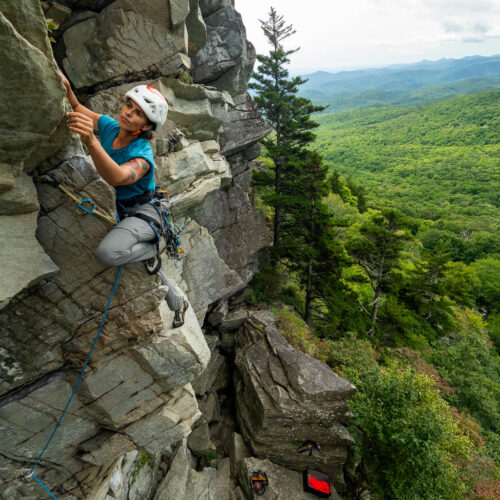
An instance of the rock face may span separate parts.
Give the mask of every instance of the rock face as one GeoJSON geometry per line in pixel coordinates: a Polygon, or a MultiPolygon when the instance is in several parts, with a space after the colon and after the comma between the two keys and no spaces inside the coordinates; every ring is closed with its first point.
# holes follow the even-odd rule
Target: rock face
{"type": "MultiPolygon", "coordinates": [[[[199,326],[209,305],[244,288],[252,273],[233,268],[227,256],[220,254],[211,231],[191,218],[207,197],[232,187],[233,179],[230,165],[220,153],[219,135],[234,102],[228,92],[182,83],[172,77],[191,65],[188,56],[190,32],[199,49],[206,38],[206,29],[197,1],[118,1],[65,1],[63,8],[51,3],[44,6],[68,16],[58,37],[65,68],[75,88],[96,88],[99,92],[88,95],[88,103],[95,111],[116,116],[126,90],[137,83],[153,83],[163,92],[170,104],[169,121],[153,142],[158,180],[171,191],[177,223],[182,229],[183,261],[166,263],[167,271],[191,301],[183,328],[171,330],[173,314],[167,307],[156,278],[147,276],[141,264],[125,265],[96,349],[67,416],[38,467],[37,474],[57,495],[79,496],[116,489],[116,476],[104,487],[111,463],[126,465],[123,454],[139,448],[154,456],[188,436],[201,414],[190,382],[206,368],[211,354],[199,326]],[[153,75],[169,76],[154,82],[139,79],[153,75]]],[[[31,180],[33,172],[61,183],[79,197],[91,199],[104,212],[114,218],[114,191],[100,178],[77,138],[70,138],[64,122],[65,92],[57,73],[40,6],[29,2],[5,2],[0,9],[0,36],[2,40],[2,88],[11,89],[1,119],[0,200],[0,234],[6,249],[0,302],[2,333],[0,348],[0,423],[3,439],[0,467],[1,498],[36,498],[40,493],[38,484],[20,480],[18,471],[30,466],[41,451],[65,405],[92,344],[118,270],[106,268],[97,261],[93,252],[110,227],[102,219],[77,213],[73,201],[53,185],[31,180]],[[37,113],[25,113],[37,102],[37,113]]],[[[129,487],[126,495],[141,495],[145,491],[129,487]]],[[[202,443],[204,427],[200,426],[198,443],[202,443]]],[[[242,191],[242,204],[248,205],[248,196],[242,191]]],[[[264,243],[249,252],[257,254],[264,243]]],[[[268,132],[263,125],[260,138],[268,132]]]]}
{"type": "Polygon", "coordinates": [[[146,77],[175,74],[189,68],[189,59],[187,55],[188,39],[184,20],[189,12],[189,3],[184,1],[173,1],[169,3],[163,0],[116,0],[100,12],[88,17],[67,29],[63,35],[66,52],[66,56],[63,62],[64,68],[76,88],[93,86],[103,82],[109,84],[123,80],[126,75],[130,79],[137,80],[146,77]]]}
{"type": "Polygon", "coordinates": [[[263,311],[250,314],[245,325],[238,331],[235,363],[238,370],[235,375],[235,389],[238,421],[245,441],[249,443],[255,456],[264,457],[298,471],[311,467],[327,472],[341,489],[343,485],[342,468],[347,456],[347,448],[354,442],[342,424],[348,422],[350,415],[346,399],[355,392],[354,386],[338,376],[326,365],[290,346],[276,329],[272,313],[263,311]],[[319,442],[321,446],[321,453],[305,454],[297,453],[298,446],[308,440],[319,442]]]}
{"type": "Polygon", "coordinates": [[[251,43],[246,40],[246,32],[239,13],[234,10],[234,1],[216,0],[200,0],[200,6],[207,28],[207,44],[193,56],[194,69],[193,74],[196,82],[203,83],[208,83],[222,90],[226,90],[235,96],[246,91],[256,57],[255,49],[251,43]]]}
{"type": "Polygon", "coordinates": [[[348,436],[340,423],[348,414],[345,399],[352,389],[308,360],[316,379],[289,368],[287,390],[297,401],[283,405],[281,377],[263,401],[262,383],[268,372],[250,376],[242,360],[254,345],[267,345],[274,376],[280,363],[295,362],[290,350],[273,332],[270,318],[235,307],[233,297],[244,289],[258,268],[258,259],[271,240],[264,217],[254,211],[248,193],[253,168],[259,168],[257,142],[270,132],[246,91],[255,56],[232,0],[63,0],[37,3],[26,0],[3,0],[0,6],[0,83],[6,92],[0,120],[0,235],[4,257],[0,295],[0,499],[40,499],[43,491],[33,479],[24,477],[42,450],[69,400],[98,330],[119,270],[101,265],[94,252],[111,225],[100,218],[78,213],[74,201],[55,185],[59,183],[79,199],[88,198],[113,221],[115,216],[114,189],[101,179],[78,137],[68,132],[63,115],[69,108],[47,36],[44,13],[62,21],[53,50],[83,102],[96,112],[117,117],[125,91],[140,83],[151,84],[163,92],[169,103],[168,121],[151,143],[155,157],[155,175],[159,184],[169,191],[184,253],[182,260],[163,262],[164,269],[190,304],[182,328],[172,329],[173,312],[168,309],[158,277],[147,275],[141,262],[124,266],[91,360],[63,421],[36,469],[36,474],[58,498],[102,500],[191,499],[195,498],[244,499],[248,483],[241,464],[253,454],[296,469],[302,462],[287,462],[282,455],[290,449],[286,439],[266,454],[268,434],[260,424],[279,426],[298,417],[309,438],[321,440],[338,473],[348,436]],[[235,403],[233,380],[236,329],[240,328],[236,382],[247,384],[235,403]],[[313,416],[325,418],[324,438],[306,417],[304,407],[314,405],[313,416]],[[262,406],[262,421],[250,422],[252,390],[260,395],[254,403],[262,406]],[[266,340],[257,340],[256,324],[265,324],[266,340]],[[241,437],[233,414],[236,406],[241,413],[241,437]],[[337,393],[317,382],[325,376],[326,386],[336,379],[337,393]],[[190,68],[198,83],[183,83],[190,68]]]}
{"type": "Polygon", "coordinates": [[[43,252],[34,235],[39,206],[32,180],[25,174],[61,146],[68,137],[68,133],[60,131],[64,115],[64,89],[59,78],[46,33],[46,28],[40,5],[36,2],[5,0],[0,9],[0,40],[2,51],[0,66],[0,86],[2,90],[2,112],[0,116],[0,233],[4,257],[1,274],[0,309],[6,306],[9,300],[23,289],[51,276],[58,267],[43,252]],[[36,102],[37,114],[25,112],[33,107],[36,102]]]}

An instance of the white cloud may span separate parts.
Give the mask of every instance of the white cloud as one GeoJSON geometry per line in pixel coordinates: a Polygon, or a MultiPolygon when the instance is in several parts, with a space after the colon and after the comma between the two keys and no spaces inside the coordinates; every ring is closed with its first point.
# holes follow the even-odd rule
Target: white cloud
{"type": "Polygon", "coordinates": [[[259,53],[268,52],[268,47],[257,19],[266,19],[271,5],[283,16],[288,24],[293,24],[298,33],[286,41],[286,48],[302,47],[300,51],[292,56],[291,67],[332,68],[343,66],[356,66],[381,65],[402,62],[412,62],[423,58],[460,57],[477,54],[488,55],[500,52],[500,0],[312,0],[308,2],[296,0],[236,0],[236,9],[242,14],[248,37],[254,44],[259,53]]]}

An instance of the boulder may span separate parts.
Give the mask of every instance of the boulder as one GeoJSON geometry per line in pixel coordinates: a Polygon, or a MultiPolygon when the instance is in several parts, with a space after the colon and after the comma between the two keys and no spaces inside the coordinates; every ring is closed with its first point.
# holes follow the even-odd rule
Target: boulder
{"type": "Polygon", "coordinates": [[[227,314],[228,312],[228,302],[224,300],[218,302],[214,308],[213,308],[208,316],[208,321],[212,326],[216,326],[220,324],[220,323],[227,314]]]}
{"type": "Polygon", "coordinates": [[[210,357],[210,361],[206,370],[193,381],[193,388],[197,395],[202,395],[210,391],[215,385],[218,375],[223,372],[227,362],[225,357],[220,352],[218,347],[219,343],[219,340],[217,336],[205,336],[211,352],[210,357]]]}
{"type": "Polygon", "coordinates": [[[225,7],[234,7],[234,0],[200,0],[199,4],[203,15],[206,17],[218,10],[225,7]]]}
{"type": "Polygon", "coordinates": [[[8,163],[10,172],[15,178],[22,171],[30,171],[44,159],[59,149],[68,136],[63,118],[65,110],[65,91],[51,54],[47,55],[42,52],[46,49],[45,38],[38,50],[32,45],[40,36],[30,36],[45,24],[40,6],[26,10],[34,15],[27,19],[22,15],[22,21],[13,17],[14,22],[19,22],[20,33],[4,13],[5,7],[13,5],[12,9],[18,9],[18,2],[7,1],[0,10],[0,43],[3,48],[0,66],[0,79],[3,95],[3,105],[0,120],[0,145],[2,170],[7,169],[8,163]],[[37,113],[19,113],[20,109],[32,109],[35,102],[37,107],[37,113]]]}
{"type": "Polygon", "coordinates": [[[231,474],[237,478],[239,474],[239,466],[242,459],[250,457],[251,455],[249,450],[245,444],[241,435],[233,431],[231,442],[230,440],[230,450],[229,450],[231,469],[231,474]]]}
{"type": "Polygon", "coordinates": [[[235,184],[229,189],[216,191],[205,198],[203,203],[191,212],[193,217],[199,224],[208,228],[212,235],[219,255],[230,268],[236,270],[244,283],[248,283],[256,272],[258,260],[262,250],[272,242],[272,236],[267,229],[265,218],[262,214],[256,213],[246,194],[239,185],[235,184]]]}
{"type": "MultiPolygon", "coordinates": [[[[186,293],[189,298],[195,312],[200,311],[205,311],[208,305],[222,298],[226,298],[244,287],[244,283],[236,272],[229,268],[219,256],[212,237],[204,227],[191,220],[183,229],[181,236],[182,247],[184,251],[182,276],[186,286],[186,293]]],[[[201,323],[203,318],[198,317],[201,323]]]]}
{"type": "Polygon", "coordinates": [[[0,42],[3,49],[0,65],[0,84],[3,104],[0,119],[0,236],[3,242],[3,263],[0,278],[4,285],[0,294],[0,309],[6,306],[17,293],[53,275],[57,270],[57,266],[44,252],[35,238],[35,231],[39,206],[32,180],[22,172],[30,172],[37,164],[60,148],[68,133],[60,130],[64,124],[64,88],[58,75],[47,36],[45,21],[40,5],[26,0],[17,1],[5,0],[0,7],[0,42]],[[32,109],[37,102],[37,114],[18,111],[32,109]]]}
{"type": "Polygon", "coordinates": [[[243,437],[255,456],[268,458],[274,462],[297,471],[310,467],[327,472],[341,489],[343,485],[342,468],[347,456],[347,450],[354,442],[344,426],[350,416],[347,399],[355,393],[355,387],[337,375],[325,364],[297,350],[287,343],[275,327],[272,313],[268,311],[250,312],[247,322],[237,334],[235,387],[237,415],[243,437]],[[296,452],[297,447],[308,439],[321,443],[321,453],[301,454],[296,452]]]}
{"type": "Polygon", "coordinates": [[[189,436],[187,441],[189,448],[193,453],[195,455],[199,457],[203,457],[207,455],[216,451],[216,447],[210,438],[210,433],[208,423],[204,423],[194,429],[189,436]]]}
{"type": "Polygon", "coordinates": [[[202,141],[218,139],[220,129],[227,116],[229,106],[233,104],[231,96],[225,92],[195,84],[185,84],[178,80],[170,78],[162,78],[157,82],[157,87],[166,98],[169,105],[169,112],[168,116],[185,135],[189,138],[202,141]]]}
{"type": "Polygon", "coordinates": [[[166,447],[176,443],[189,435],[193,425],[201,415],[198,409],[195,396],[190,384],[184,387],[174,389],[167,394],[161,396],[165,404],[155,411],[126,427],[121,431],[139,447],[150,453],[157,453],[163,451],[166,447]]]}
{"type": "Polygon", "coordinates": [[[234,331],[239,329],[245,322],[248,316],[248,311],[245,309],[237,309],[237,310],[230,312],[222,321],[219,328],[223,332],[234,331]]]}
{"type": "MultiPolygon", "coordinates": [[[[229,166],[223,157],[212,158],[204,152],[200,142],[193,142],[180,151],[171,153],[157,160],[158,180],[159,184],[166,187],[173,200],[176,195],[181,194],[186,195],[191,189],[195,182],[198,182],[216,177],[218,178],[217,186],[219,187],[224,183],[230,182],[231,177],[230,173],[229,166]]],[[[176,212],[179,213],[179,209],[176,206],[176,212]]],[[[209,191],[204,194],[208,195],[209,191]]]]}
{"type": "Polygon", "coordinates": [[[81,460],[92,465],[104,465],[120,456],[124,453],[132,451],[135,449],[135,445],[123,435],[107,431],[103,431],[96,436],[84,442],[79,445],[79,449],[85,452],[80,457],[81,460]]]}
{"type": "Polygon", "coordinates": [[[10,22],[18,33],[23,37],[33,46],[40,50],[48,60],[52,60],[52,52],[49,39],[47,35],[47,28],[41,6],[39,2],[33,2],[29,0],[3,0],[0,9],[2,13],[10,22]]]}
{"type": "Polygon", "coordinates": [[[66,6],[56,2],[51,2],[51,4],[47,6],[47,10],[45,10],[45,17],[52,20],[60,25],[71,15],[71,9],[66,6]]]}
{"type": "Polygon", "coordinates": [[[218,421],[220,416],[220,409],[218,397],[217,397],[217,392],[213,391],[205,395],[200,399],[199,397],[198,402],[199,408],[202,413],[202,417],[199,422],[200,423],[204,422],[209,423],[214,421],[218,421]]]}
{"type": "Polygon", "coordinates": [[[209,467],[204,468],[202,471],[197,471],[191,468],[190,459],[190,453],[184,440],[176,453],[171,465],[169,472],[159,486],[155,495],[154,500],[189,499],[205,499],[230,500],[230,495],[234,485],[230,477],[230,468],[229,459],[225,459],[220,462],[217,469],[209,467]]]}
{"type": "Polygon", "coordinates": [[[206,27],[201,10],[199,6],[198,0],[189,0],[190,10],[189,14],[186,20],[186,25],[189,35],[189,41],[188,45],[189,51],[189,55],[192,55],[205,46],[207,38],[206,27]]]}
{"type": "Polygon", "coordinates": [[[189,2],[186,2],[186,0],[169,0],[170,8],[170,14],[172,26],[176,28],[183,23],[186,19],[190,11],[190,7],[189,2]]]}
{"type": "Polygon", "coordinates": [[[206,371],[211,355],[209,348],[200,328],[192,307],[187,310],[185,316],[185,322],[182,327],[174,329],[169,327],[173,320],[173,314],[163,302],[159,308],[164,318],[163,323],[167,327],[156,336],[148,338],[132,347],[130,354],[144,370],[148,372],[157,383],[166,391],[184,385],[206,371]]]}

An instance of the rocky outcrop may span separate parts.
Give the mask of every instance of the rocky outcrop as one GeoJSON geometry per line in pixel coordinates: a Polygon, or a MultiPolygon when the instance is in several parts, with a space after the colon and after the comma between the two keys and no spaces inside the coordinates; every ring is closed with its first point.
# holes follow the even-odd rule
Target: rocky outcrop
{"type": "Polygon", "coordinates": [[[192,466],[190,458],[190,453],[185,441],[183,441],[174,457],[169,471],[157,490],[154,500],[168,500],[176,498],[194,499],[196,498],[230,500],[232,491],[236,487],[230,477],[230,465],[228,457],[221,461],[218,465],[217,469],[212,467],[206,467],[200,471],[196,471],[192,466]]]}
{"type": "Polygon", "coordinates": [[[106,86],[126,79],[130,81],[164,75],[173,75],[189,69],[190,63],[187,53],[188,39],[185,22],[189,9],[189,3],[184,1],[173,1],[169,2],[157,0],[116,0],[101,11],[84,17],[81,21],[74,24],[65,31],[63,37],[66,55],[63,61],[64,68],[76,88],[91,87],[106,82],[106,86]]]}
{"type": "MultiPolygon", "coordinates": [[[[266,377],[265,369],[252,379],[240,359],[252,346],[241,339],[262,343],[252,331],[262,315],[238,307],[234,296],[244,289],[258,268],[258,260],[270,240],[264,217],[254,211],[248,194],[252,170],[260,166],[258,140],[270,133],[245,89],[255,58],[232,0],[67,0],[36,2],[5,0],[0,6],[1,84],[8,92],[0,121],[0,236],[4,253],[0,299],[0,428],[0,499],[41,499],[40,485],[25,476],[48,440],[70,396],[98,331],[118,270],[104,267],[95,257],[95,250],[111,225],[98,217],[78,213],[74,201],[53,184],[59,183],[80,198],[88,198],[113,221],[115,214],[114,190],[101,179],[77,136],[68,133],[63,115],[68,105],[52,54],[42,10],[63,23],[57,32],[54,50],[83,102],[95,111],[117,117],[126,90],[139,83],[155,85],[170,103],[168,121],[152,142],[157,180],[170,194],[184,252],[183,259],[163,262],[164,269],[190,303],[183,328],[171,329],[173,315],[163,299],[166,291],[155,276],[147,276],[141,263],[124,266],[95,350],[62,424],[35,471],[58,498],[103,500],[190,499],[194,498],[243,499],[249,494],[244,462],[253,454],[296,469],[302,465],[283,458],[289,447],[286,441],[268,449],[266,432],[245,417],[254,411],[248,397],[266,377]],[[236,399],[232,380],[237,343],[238,382],[249,380],[236,399]],[[235,407],[241,412],[242,437],[236,431],[235,407]],[[189,83],[188,71],[210,86],[189,83]]],[[[323,391],[329,407],[305,395],[304,384],[315,385],[304,373],[289,371],[289,390],[297,404],[278,409],[282,385],[266,396],[276,408],[263,410],[264,421],[271,428],[294,416],[313,438],[319,435],[303,414],[303,406],[314,405],[313,415],[323,415],[330,428],[320,440],[338,472],[348,435],[342,434],[348,389],[334,396],[330,388],[323,391]]],[[[271,366],[285,362],[289,349],[268,332],[266,340],[271,366]]],[[[315,368],[328,386],[333,376],[315,368]]],[[[274,328],[267,315],[265,330],[274,328]]]]}
{"type": "Polygon", "coordinates": [[[0,14],[0,40],[2,51],[0,66],[0,80],[2,91],[2,112],[0,116],[0,234],[4,258],[0,275],[3,286],[0,291],[0,309],[6,306],[10,299],[22,290],[55,273],[58,267],[42,250],[34,236],[39,205],[31,179],[25,174],[60,147],[69,136],[60,130],[64,125],[64,89],[57,74],[40,5],[35,2],[7,0],[2,3],[0,14]],[[25,112],[34,107],[36,102],[37,114],[25,112]]]}
{"type": "Polygon", "coordinates": [[[246,32],[239,13],[234,10],[234,1],[220,0],[200,0],[200,6],[207,29],[207,40],[206,45],[193,55],[194,70],[193,75],[196,82],[210,84],[221,90],[227,90],[234,96],[240,95],[246,91],[248,82],[251,76],[256,56],[254,47],[246,38],[246,32]]]}
{"type": "MultiPolygon", "coordinates": [[[[154,74],[170,76],[154,82],[170,102],[169,122],[153,142],[158,180],[170,190],[185,253],[183,261],[167,263],[167,273],[174,278],[191,303],[183,328],[171,330],[172,312],[168,310],[156,278],[147,276],[141,264],[125,266],[98,344],[68,414],[37,469],[38,476],[58,495],[80,496],[117,489],[116,474],[104,485],[112,464],[129,465],[122,455],[140,448],[150,455],[157,455],[188,436],[201,414],[190,382],[206,368],[211,354],[199,325],[211,303],[228,297],[244,287],[252,273],[242,276],[219,253],[210,230],[190,217],[209,195],[232,188],[231,167],[220,153],[219,134],[233,103],[229,93],[183,83],[171,78],[188,66],[188,25],[199,44],[204,37],[204,25],[197,2],[134,2],[119,0],[115,2],[65,2],[66,26],[58,36],[64,50],[64,66],[75,87],[101,89],[87,101],[96,112],[116,115],[126,90],[139,82],[105,87],[154,74]],[[150,35],[160,43],[150,50],[150,35]],[[146,41],[139,33],[149,33],[146,41]]],[[[78,140],[69,136],[63,119],[65,110],[64,91],[53,60],[41,8],[30,3],[3,2],[0,15],[7,69],[0,77],[12,94],[2,115],[0,230],[6,258],[3,277],[0,353],[0,425],[5,436],[0,457],[0,498],[34,498],[40,493],[38,484],[20,479],[18,472],[30,467],[42,449],[64,407],[92,343],[116,275],[116,269],[106,269],[94,257],[96,246],[110,228],[102,219],[76,213],[74,202],[57,188],[42,182],[33,185],[32,172],[61,183],[80,197],[90,198],[109,217],[114,217],[114,192],[98,175],[78,140]],[[25,113],[37,101],[37,114],[25,113]]],[[[201,447],[206,429],[200,424],[197,441],[201,447]]],[[[126,493],[132,497],[147,490],[130,487],[126,493]]],[[[57,6],[46,3],[47,12],[57,6]]]]}
{"type": "Polygon", "coordinates": [[[350,418],[347,398],[355,393],[355,387],[337,375],[325,364],[297,350],[285,341],[275,326],[272,313],[263,311],[250,314],[244,327],[238,331],[235,362],[237,369],[235,376],[235,390],[238,421],[245,441],[250,444],[253,454],[258,457],[264,457],[289,468],[301,471],[309,467],[327,472],[339,488],[343,489],[343,478],[342,467],[347,457],[347,450],[354,442],[344,426],[350,418]],[[308,440],[319,442],[321,446],[321,453],[305,454],[297,453],[298,446],[308,440]]]}

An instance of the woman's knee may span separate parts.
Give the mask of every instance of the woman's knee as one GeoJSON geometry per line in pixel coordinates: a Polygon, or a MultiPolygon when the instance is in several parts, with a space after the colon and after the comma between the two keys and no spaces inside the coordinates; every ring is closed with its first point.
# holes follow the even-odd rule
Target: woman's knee
{"type": "Polygon", "coordinates": [[[122,251],[116,249],[107,244],[104,239],[99,245],[96,250],[96,257],[104,264],[108,266],[113,266],[122,265],[124,256],[122,251]]]}

